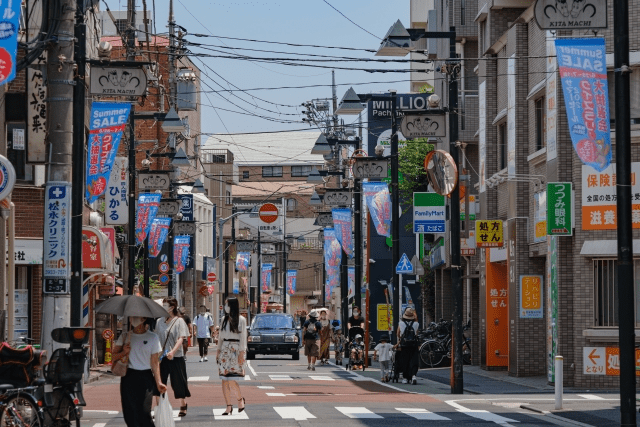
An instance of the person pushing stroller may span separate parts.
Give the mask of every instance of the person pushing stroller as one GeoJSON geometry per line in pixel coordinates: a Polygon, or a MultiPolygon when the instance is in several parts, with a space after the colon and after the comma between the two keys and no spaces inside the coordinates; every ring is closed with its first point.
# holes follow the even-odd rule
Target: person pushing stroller
{"type": "Polygon", "coordinates": [[[333,343],[334,344],[335,356],[336,365],[342,365],[343,356],[344,352],[345,341],[346,341],[341,329],[340,325],[336,325],[338,326],[334,326],[333,343]]]}

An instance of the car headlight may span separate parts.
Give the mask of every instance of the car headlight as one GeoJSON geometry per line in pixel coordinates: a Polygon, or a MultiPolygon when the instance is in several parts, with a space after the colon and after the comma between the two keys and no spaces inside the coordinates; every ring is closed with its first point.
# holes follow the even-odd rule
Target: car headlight
{"type": "Polygon", "coordinates": [[[261,336],[257,335],[252,335],[248,337],[248,342],[261,342],[261,336]]]}
{"type": "Polygon", "coordinates": [[[300,338],[296,335],[289,335],[285,336],[285,342],[292,343],[297,343],[299,339],[300,338]]]}

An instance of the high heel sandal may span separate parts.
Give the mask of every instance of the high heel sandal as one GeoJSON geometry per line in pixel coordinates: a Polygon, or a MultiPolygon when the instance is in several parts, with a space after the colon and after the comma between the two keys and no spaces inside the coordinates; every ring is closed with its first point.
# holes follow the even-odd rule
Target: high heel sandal
{"type": "Polygon", "coordinates": [[[227,412],[222,413],[221,415],[231,415],[233,412],[233,406],[231,405],[227,405],[227,408],[231,407],[231,410],[227,412]]]}
{"type": "Polygon", "coordinates": [[[239,406],[238,411],[240,413],[244,411],[246,402],[245,403],[245,398],[243,397],[240,399],[238,399],[238,402],[242,401],[243,405],[243,406],[241,409],[239,406]]]}

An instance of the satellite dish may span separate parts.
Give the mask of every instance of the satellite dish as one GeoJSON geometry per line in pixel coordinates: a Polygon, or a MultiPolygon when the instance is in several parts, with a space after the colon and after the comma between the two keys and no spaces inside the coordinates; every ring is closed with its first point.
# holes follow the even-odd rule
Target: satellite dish
{"type": "Polygon", "coordinates": [[[449,196],[457,186],[458,180],[458,171],[454,161],[450,154],[442,150],[436,150],[429,153],[425,158],[424,163],[424,167],[426,171],[431,185],[436,193],[445,196],[449,196]]]}

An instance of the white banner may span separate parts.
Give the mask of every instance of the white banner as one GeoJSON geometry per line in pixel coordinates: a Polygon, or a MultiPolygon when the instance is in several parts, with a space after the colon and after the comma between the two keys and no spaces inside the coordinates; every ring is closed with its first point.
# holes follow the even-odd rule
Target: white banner
{"type": "Polygon", "coordinates": [[[128,159],[125,157],[116,157],[112,169],[105,195],[105,223],[111,225],[124,225],[128,223],[128,194],[129,186],[128,159]]]}

